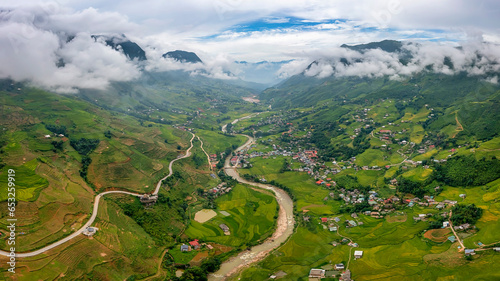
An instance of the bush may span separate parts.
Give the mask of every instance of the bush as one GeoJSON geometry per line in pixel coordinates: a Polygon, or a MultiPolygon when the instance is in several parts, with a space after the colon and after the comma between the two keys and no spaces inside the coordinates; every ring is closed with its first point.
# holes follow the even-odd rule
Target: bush
{"type": "Polygon", "coordinates": [[[83,138],[76,140],[72,139],[69,144],[80,154],[85,156],[89,154],[92,151],[99,145],[100,141],[99,139],[90,139],[83,138]]]}
{"type": "Polygon", "coordinates": [[[45,126],[47,130],[48,130],[55,134],[61,134],[65,135],[67,134],[67,130],[65,126],[61,126],[55,125],[46,124],[45,126]]]}
{"type": "Polygon", "coordinates": [[[467,204],[458,204],[452,208],[452,216],[450,220],[451,220],[454,225],[458,225],[466,223],[473,224],[482,216],[483,210],[473,204],[465,205],[467,204]]]}

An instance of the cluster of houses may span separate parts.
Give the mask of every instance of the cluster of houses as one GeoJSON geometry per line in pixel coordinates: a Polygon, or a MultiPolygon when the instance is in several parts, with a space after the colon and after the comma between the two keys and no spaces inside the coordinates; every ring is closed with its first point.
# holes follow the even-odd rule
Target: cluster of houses
{"type": "Polygon", "coordinates": [[[212,168],[215,169],[217,164],[219,163],[218,159],[217,154],[211,154],[209,155],[211,166],[212,164],[212,168]]]}
{"type": "Polygon", "coordinates": [[[335,264],[334,266],[334,270],[336,271],[321,269],[314,269],[316,268],[311,269],[308,276],[310,281],[311,280],[319,280],[325,278],[331,278],[337,276],[338,276],[338,271],[341,271],[339,280],[346,281],[351,281],[351,272],[348,270],[343,270],[345,269],[344,264],[340,263],[342,264],[335,264]]]}
{"type": "Polygon", "coordinates": [[[217,197],[224,194],[228,193],[233,189],[230,187],[228,187],[226,182],[222,182],[215,187],[207,190],[205,193],[209,193],[217,197]]]}
{"type": "Polygon", "coordinates": [[[317,185],[324,185],[328,188],[334,187],[338,184],[330,178],[325,178],[325,180],[321,179],[317,181],[316,182],[317,185]]]}
{"type": "MultiPolygon", "coordinates": [[[[319,280],[324,278],[328,278],[337,277],[340,272],[339,280],[344,281],[351,281],[351,273],[349,269],[346,269],[343,263],[338,263],[340,264],[335,264],[333,268],[334,270],[335,271],[330,270],[313,268],[310,271],[308,276],[310,281],[311,280],[319,280]]],[[[363,251],[355,251],[354,254],[354,258],[357,259],[361,258],[363,255],[363,251]]]]}
{"type": "Polygon", "coordinates": [[[197,250],[201,248],[202,246],[206,246],[209,250],[213,249],[213,246],[205,243],[201,244],[198,239],[194,239],[193,241],[188,242],[188,244],[182,244],[180,247],[180,251],[183,252],[189,252],[193,250],[197,250]]]}
{"type": "MultiPolygon", "coordinates": [[[[53,136],[55,136],[53,137],[58,137],[62,138],[66,136],[63,134],[54,134],[53,136]]],[[[44,135],[44,139],[45,138],[47,139],[52,137],[52,136],[52,135],[48,134],[49,135],[44,135]]]]}

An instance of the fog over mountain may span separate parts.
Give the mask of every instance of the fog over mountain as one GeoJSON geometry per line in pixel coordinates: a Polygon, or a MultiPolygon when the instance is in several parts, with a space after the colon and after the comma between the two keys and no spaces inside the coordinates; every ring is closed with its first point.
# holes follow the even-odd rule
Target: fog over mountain
{"type": "Polygon", "coordinates": [[[304,69],[305,63],[309,62],[306,58],[302,64],[297,62],[281,67],[279,74],[287,76],[303,72],[307,76],[314,76],[320,78],[328,77],[333,75],[338,76],[379,77],[387,75],[394,79],[404,76],[408,76],[425,70],[451,75],[466,71],[469,75],[486,75],[491,82],[498,83],[497,75],[500,70],[500,46],[486,43],[470,43],[457,47],[430,42],[422,43],[405,42],[399,51],[387,52],[380,49],[367,49],[362,52],[343,47],[331,49],[328,54],[324,54],[304,69]]]}
{"type": "MultiPolygon", "coordinates": [[[[51,3],[41,5],[18,7],[0,10],[0,44],[3,48],[0,54],[0,78],[10,78],[17,81],[30,81],[33,85],[58,92],[69,93],[77,92],[79,88],[105,89],[111,81],[129,81],[140,78],[142,70],[155,71],[183,70],[195,75],[200,75],[220,79],[248,78],[253,82],[273,83],[302,72],[308,76],[325,77],[333,75],[344,76],[376,77],[388,74],[393,79],[425,70],[432,70],[439,73],[452,74],[465,71],[472,75],[486,75],[488,80],[495,83],[499,80],[497,74],[500,63],[500,47],[492,42],[484,43],[482,35],[472,36],[468,41],[451,43],[424,42],[414,43],[407,39],[398,52],[386,52],[379,49],[370,49],[362,52],[339,46],[347,42],[335,42],[320,49],[297,51],[283,51],[289,59],[252,66],[247,63],[241,63],[236,50],[231,54],[216,51],[207,43],[207,50],[184,50],[196,53],[202,61],[192,61],[180,60],[162,54],[188,46],[171,46],[167,48],[162,40],[156,40],[150,36],[138,37],[140,26],[118,12],[103,12],[93,8],[77,11],[51,3]],[[267,69],[265,75],[256,74],[261,69],[267,69]],[[134,48],[137,54],[131,55],[127,49],[134,48]],[[120,44],[111,43],[117,38],[121,38],[120,44]]],[[[241,39],[241,34],[233,38],[235,42],[241,39]]],[[[253,31],[248,36],[253,36],[259,32],[253,31]]],[[[270,21],[271,25],[278,21],[270,21]]]]}

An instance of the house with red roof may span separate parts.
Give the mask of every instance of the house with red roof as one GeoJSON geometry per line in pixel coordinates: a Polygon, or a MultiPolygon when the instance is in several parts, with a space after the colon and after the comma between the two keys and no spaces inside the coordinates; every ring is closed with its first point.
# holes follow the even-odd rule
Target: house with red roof
{"type": "Polygon", "coordinates": [[[200,240],[196,239],[194,240],[189,242],[189,243],[192,248],[192,249],[196,250],[200,248],[200,245],[198,241],[200,240]]]}
{"type": "Polygon", "coordinates": [[[323,217],[322,219],[321,217],[321,221],[324,223],[325,223],[329,220],[325,217],[323,217]]]}

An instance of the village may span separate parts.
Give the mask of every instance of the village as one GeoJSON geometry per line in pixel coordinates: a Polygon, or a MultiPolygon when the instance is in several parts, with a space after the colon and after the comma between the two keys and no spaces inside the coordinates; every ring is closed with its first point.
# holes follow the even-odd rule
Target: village
{"type": "MultiPolygon", "coordinates": [[[[333,247],[344,245],[357,249],[351,252],[354,261],[363,257],[362,246],[349,238],[340,234],[340,229],[364,227],[363,216],[382,220],[389,216],[406,216],[407,211],[415,215],[409,218],[416,224],[422,221],[430,221],[434,222],[431,230],[435,228],[453,230],[453,235],[446,236],[446,241],[453,243],[460,240],[460,236],[465,237],[476,231],[475,226],[467,223],[452,225],[449,219],[451,215],[449,211],[459,201],[447,199],[436,200],[435,195],[441,193],[441,186],[434,186],[434,195],[412,196],[405,194],[397,194],[386,197],[380,196],[377,190],[368,190],[350,189],[339,186],[333,178],[338,174],[350,169],[355,171],[382,170],[387,170],[395,166],[403,170],[408,170],[420,167],[427,169],[434,163],[442,163],[455,154],[461,146],[449,149],[449,154],[440,159],[432,159],[432,161],[412,160],[415,156],[424,154],[437,148],[431,139],[425,139],[419,144],[411,141],[405,136],[407,129],[393,130],[400,125],[392,122],[387,123],[388,128],[384,125],[376,124],[381,129],[373,130],[374,121],[360,116],[366,116],[371,109],[365,109],[353,115],[354,123],[363,123],[363,126],[355,127],[350,138],[354,139],[359,135],[363,133],[385,144],[370,147],[384,152],[393,151],[402,157],[402,162],[380,166],[359,165],[355,156],[345,160],[327,162],[321,154],[310,141],[313,131],[307,129],[302,132],[297,130],[287,117],[274,116],[258,123],[252,128],[244,128],[240,132],[250,129],[258,136],[256,143],[246,149],[236,152],[230,160],[231,165],[244,169],[252,168],[255,158],[268,159],[285,159],[286,171],[291,171],[308,174],[318,187],[330,191],[324,201],[334,200],[341,201],[344,207],[350,206],[356,211],[350,214],[350,218],[346,219],[341,216],[319,217],[305,213],[301,216],[304,221],[319,220],[323,228],[331,232],[337,233],[343,238],[330,242],[333,247]],[[257,126],[267,126],[269,133],[279,133],[281,137],[264,136],[256,132],[257,126]],[[425,209],[434,211],[421,212],[425,209]]],[[[351,271],[349,270],[350,256],[347,264],[339,263],[311,269],[309,273],[309,280],[336,277],[340,280],[351,280],[351,271]]],[[[399,183],[397,178],[393,177],[387,181],[389,188],[396,190],[399,183]]],[[[463,248],[464,256],[470,256],[475,254],[475,250],[463,248]]],[[[270,276],[270,279],[280,278],[282,271],[270,276]]],[[[260,182],[268,182],[263,175],[257,177],[260,182]]],[[[460,194],[460,198],[465,199],[467,194],[460,194]]],[[[433,118],[434,114],[430,113],[428,118],[433,118]]],[[[410,123],[413,121],[401,121],[401,123],[410,123]]],[[[391,114],[386,114],[383,118],[388,118],[391,114]]]]}

